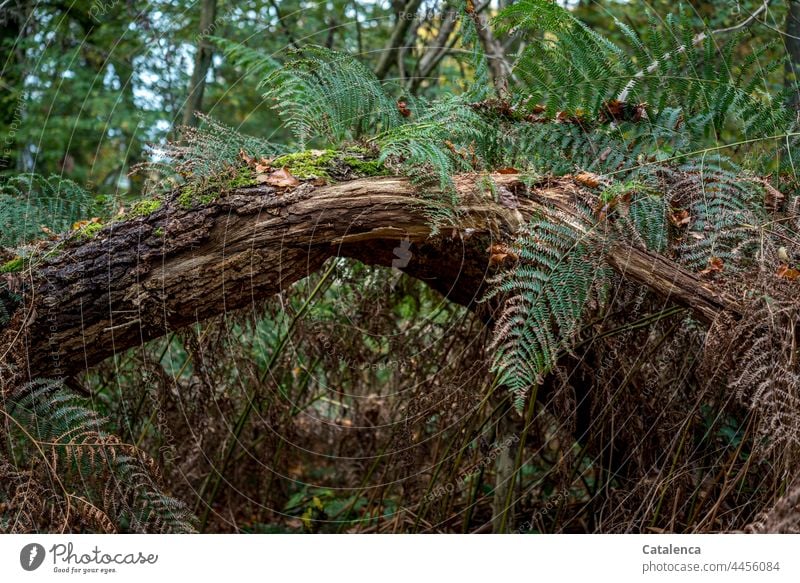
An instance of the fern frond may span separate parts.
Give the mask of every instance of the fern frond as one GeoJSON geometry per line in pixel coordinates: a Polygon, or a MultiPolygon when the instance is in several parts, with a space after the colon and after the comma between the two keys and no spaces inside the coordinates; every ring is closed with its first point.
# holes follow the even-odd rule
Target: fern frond
{"type": "Polygon", "coordinates": [[[729,269],[739,270],[755,262],[759,242],[757,226],[763,221],[763,191],[761,187],[743,177],[742,172],[724,168],[721,164],[712,164],[707,160],[689,161],[677,169],[669,188],[676,205],[689,211],[691,222],[682,243],[678,247],[679,260],[692,269],[701,269],[707,266],[712,257],[721,258],[729,269]]]}
{"type": "Polygon", "coordinates": [[[501,293],[508,296],[501,316],[496,324],[492,346],[494,353],[493,368],[499,375],[499,381],[513,393],[516,407],[519,411],[531,387],[537,386],[556,363],[557,359],[570,345],[587,311],[603,302],[611,272],[593,251],[595,244],[590,244],[585,233],[592,231],[594,223],[590,209],[582,207],[582,226],[565,219],[559,220],[556,211],[553,218],[537,218],[530,222],[517,239],[518,263],[510,272],[497,278],[487,299],[501,293]]]}
{"type": "Polygon", "coordinates": [[[294,58],[262,80],[260,86],[266,89],[265,98],[274,101],[274,109],[293,132],[303,150],[315,139],[337,146],[347,141],[353,141],[376,132],[377,128],[388,129],[400,123],[401,117],[395,101],[391,99],[372,71],[352,56],[317,46],[308,46],[299,51],[294,51],[294,58]]]}
{"type": "Polygon", "coordinates": [[[235,65],[244,69],[244,74],[253,76],[261,81],[277,70],[281,67],[280,63],[272,57],[258,50],[250,48],[243,44],[234,42],[228,39],[216,36],[212,36],[208,38],[222,49],[223,55],[235,65]]]}
{"type": "Polygon", "coordinates": [[[162,145],[149,147],[150,161],[136,166],[132,171],[149,174],[148,189],[156,194],[180,186],[189,187],[198,193],[208,186],[209,182],[231,173],[231,169],[242,165],[242,153],[254,159],[273,156],[280,153],[282,149],[266,140],[243,134],[234,129],[223,124],[204,114],[197,114],[201,124],[198,128],[192,127],[183,128],[182,139],[162,145]]]}
{"type": "Polygon", "coordinates": [[[687,15],[669,15],[662,25],[654,22],[648,35],[641,36],[625,25],[620,27],[628,46],[617,46],[580,21],[568,10],[548,0],[523,0],[503,10],[496,19],[502,30],[530,31],[530,41],[515,67],[515,73],[524,83],[531,102],[545,104],[550,115],[560,110],[600,113],[606,104],[622,95],[629,101],[649,104],[649,113],[654,114],[668,108],[681,108],[688,124],[699,138],[706,132],[718,133],[725,122],[739,121],[741,132],[749,138],[773,135],[784,131],[792,117],[782,102],[756,90],[766,81],[771,70],[782,61],[761,67],[760,60],[770,47],[761,47],[740,65],[735,76],[732,62],[733,52],[742,37],[736,36],[718,49],[708,31],[694,31],[687,15]],[[541,38],[542,29],[549,33],[541,38]]]}
{"type": "Polygon", "coordinates": [[[7,403],[8,410],[24,430],[19,439],[22,444],[33,439],[31,455],[37,450],[46,452],[50,469],[58,476],[58,480],[69,490],[60,494],[77,497],[94,505],[120,529],[136,532],[192,532],[194,528],[192,516],[182,503],[162,493],[153,475],[154,463],[135,447],[123,443],[104,430],[105,420],[57,380],[37,380],[14,390],[7,403]]]}
{"type": "Polygon", "coordinates": [[[46,177],[33,173],[26,173],[2,178],[0,182],[0,246],[13,247],[43,236],[42,226],[56,232],[67,231],[74,222],[99,213],[103,210],[90,193],[73,181],[55,176],[46,177]]]}

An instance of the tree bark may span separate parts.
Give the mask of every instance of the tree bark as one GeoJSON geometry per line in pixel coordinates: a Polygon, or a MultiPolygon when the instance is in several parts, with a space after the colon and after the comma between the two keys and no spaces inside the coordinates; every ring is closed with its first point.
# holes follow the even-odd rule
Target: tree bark
{"type": "Polygon", "coordinates": [[[409,0],[402,5],[396,15],[397,19],[394,28],[390,37],[380,56],[380,59],[374,71],[377,78],[381,80],[385,78],[392,66],[396,61],[397,53],[406,41],[407,34],[416,17],[421,1],[422,0],[409,0]]]}
{"type": "Polygon", "coordinates": [[[475,11],[471,16],[476,28],[477,33],[485,53],[487,60],[490,73],[494,87],[498,94],[501,95],[506,91],[510,72],[510,66],[506,59],[503,45],[494,35],[489,24],[489,20],[486,14],[475,11]]]}
{"type": "MultiPolygon", "coordinates": [[[[0,335],[0,377],[8,378],[9,366],[18,378],[69,376],[94,365],[109,356],[198,321],[233,310],[256,309],[260,301],[318,270],[330,257],[351,257],[369,264],[397,265],[399,242],[409,239],[411,258],[402,269],[451,299],[478,312],[486,320],[491,320],[493,307],[479,302],[488,278],[497,268],[490,265],[488,247],[499,239],[509,240],[527,217],[536,212],[570,213],[570,201],[580,187],[568,179],[527,188],[516,175],[493,175],[497,190],[512,192],[519,204],[513,209],[481,191],[477,174],[455,177],[461,198],[459,226],[434,236],[414,187],[403,177],[375,177],[316,187],[308,183],[287,191],[265,186],[240,189],[220,195],[214,202],[195,208],[184,208],[175,194],[153,214],[110,224],[90,240],[82,240],[76,235],[63,239],[24,273],[4,275],[23,297],[9,325],[0,335]]],[[[736,314],[741,310],[734,300],[694,274],[641,249],[618,245],[610,247],[607,260],[621,274],[680,304],[690,307],[700,320],[711,321],[722,309],[736,314]]]]}
{"type": "MultiPolygon", "coordinates": [[[[798,67],[800,67],[800,0],[789,0],[785,26],[786,30],[785,39],[785,43],[787,54],[787,59],[785,63],[785,85],[794,87],[798,81],[798,67]]],[[[788,105],[790,109],[797,111],[800,100],[800,94],[795,89],[788,95],[788,105]]]]}
{"type": "Polygon", "coordinates": [[[202,110],[202,103],[206,82],[206,77],[212,61],[213,53],[213,46],[207,37],[213,30],[215,25],[217,5],[217,0],[203,0],[201,12],[200,27],[197,43],[197,51],[195,58],[194,66],[189,86],[189,91],[184,110],[183,125],[189,127],[197,126],[197,120],[194,113],[202,110]]]}

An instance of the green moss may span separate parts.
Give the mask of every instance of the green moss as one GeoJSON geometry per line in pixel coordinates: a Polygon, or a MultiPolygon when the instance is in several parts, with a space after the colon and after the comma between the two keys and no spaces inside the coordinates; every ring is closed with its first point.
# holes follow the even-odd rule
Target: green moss
{"type": "Polygon", "coordinates": [[[330,180],[332,176],[338,179],[343,179],[352,174],[359,176],[373,176],[382,175],[387,172],[385,166],[375,158],[371,157],[365,149],[357,147],[351,147],[341,152],[332,149],[324,150],[310,150],[289,154],[276,158],[272,163],[273,169],[285,168],[294,176],[300,180],[308,180],[317,179],[330,180]]]}
{"type": "Polygon", "coordinates": [[[99,222],[91,222],[80,228],[77,232],[78,237],[84,239],[89,239],[93,238],[103,229],[104,225],[99,222]]]}
{"type": "Polygon", "coordinates": [[[157,199],[145,199],[137,202],[132,206],[128,214],[133,217],[142,217],[150,215],[159,209],[163,204],[161,200],[157,199]]]}
{"type": "Polygon", "coordinates": [[[256,184],[256,181],[254,171],[250,168],[238,168],[228,180],[222,182],[222,190],[225,191],[231,190],[237,188],[242,188],[256,184]]]}
{"type": "Polygon", "coordinates": [[[281,168],[286,168],[292,175],[301,180],[320,179],[326,179],[330,178],[329,171],[329,165],[336,160],[338,154],[336,150],[310,150],[289,154],[276,158],[272,163],[272,167],[276,169],[281,168]]]}
{"type": "Polygon", "coordinates": [[[376,176],[385,174],[387,171],[384,165],[376,159],[365,159],[352,156],[345,156],[343,160],[353,171],[360,176],[376,176]]]}
{"type": "Polygon", "coordinates": [[[155,236],[159,237],[163,237],[165,234],[165,232],[163,228],[161,227],[157,227],[153,232],[155,236]]]}
{"type": "Polygon", "coordinates": [[[209,204],[225,193],[236,189],[256,185],[256,181],[254,171],[247,167],[231,168],[221,175],[209,178],[203,183],[190,183],[183,188],[177,199],[180,206],[188,209],[196,204],[205,205],[209,204]]]}
{"type": "Polygon", "coordinates": [[[193,184],[189,184],[184,187],[181,192],[177,199],[180,206],[184,208],[191,208],[193,202],[194,196],[196,189],[193,184]]]}
{"type": "Polygon", "coordinates": [[[15,257],[15,258],[3,264],[0,268],[0,273],[10,273],[22,271],[24,264],[23,257],[15,257]]]}

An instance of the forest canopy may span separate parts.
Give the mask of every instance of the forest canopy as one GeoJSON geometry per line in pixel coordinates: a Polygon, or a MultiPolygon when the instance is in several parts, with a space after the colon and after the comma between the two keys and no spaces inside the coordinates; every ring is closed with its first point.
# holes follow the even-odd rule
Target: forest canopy
{"type": "Polygon", "coordinates": [[[0,6],[0,384],[3,435],[0,444],[0,532],[515,532],[796,532],[800,526],[800,394],[797,287],[800,283],[800,205],[797,65],[800,61],[800,3],[768,1],[659,2],[518,0],[267,2],[12,2],[0,6]]]}

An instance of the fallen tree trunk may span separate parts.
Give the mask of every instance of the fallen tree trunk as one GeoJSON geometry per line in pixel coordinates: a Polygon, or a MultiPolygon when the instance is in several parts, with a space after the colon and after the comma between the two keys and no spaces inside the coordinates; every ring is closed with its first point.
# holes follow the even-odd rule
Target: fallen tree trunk
{"type": "MultiPolygon", "coordinates": [[[[457,181],[462,201],[458,228],[434,235],[414,189],[407,179],[394,177],[366,178],[318,188],[307,183],[288,191],[265,186],[235,190],[197,208],[185,208],[175,196],[151,214],[110,224],[89,240],[77,241],[75,235],[25,273],[21,284],[23,301],[3,335],[3,361],[28,378],[73,375],[112,355],[192,323],[233,310],[253,309],[259,301],[318,270],[327,259],[338,256],[355,258],[369,264],[397,265],[397,241],[410,240],[412,257],[402,269],[457,302],[479,312],[484,319],[491,319],[491,306],[477,303],[492,272],[488,244],[510,238],[532,212],[570,211],[569,200],[579,186],[567,180],[526,188],[515,175],[494,175],[497,186],[512,197],[512,205],[480,192],[477,176],[460,176],[457,181]]],[[[721,310],[740,311],[735,300],[716,290],[707,282],[663,258],[633,247],[611,246],[607,260],[619,273],[675,302],[691,308],[700,320],[711,321],[721,310]]]]}

